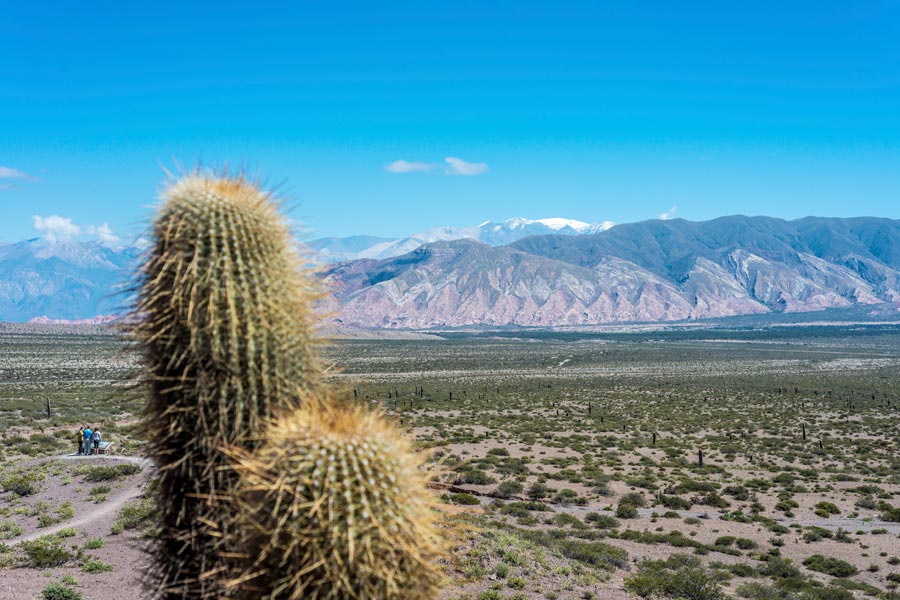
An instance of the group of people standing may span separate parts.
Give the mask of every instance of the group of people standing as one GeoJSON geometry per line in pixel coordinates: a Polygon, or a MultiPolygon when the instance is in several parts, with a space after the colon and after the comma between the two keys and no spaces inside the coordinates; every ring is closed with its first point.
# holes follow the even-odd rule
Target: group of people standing
{"type": "Polygon", "coordinates": [[[102,440],[102,437],[98,429],[92,429],[90,425],[82,427],[79,431],[78,436],[78,443],[79,445],[78,454],[89,455],[92,453],[91,449],[98,449],[102,440]]]}

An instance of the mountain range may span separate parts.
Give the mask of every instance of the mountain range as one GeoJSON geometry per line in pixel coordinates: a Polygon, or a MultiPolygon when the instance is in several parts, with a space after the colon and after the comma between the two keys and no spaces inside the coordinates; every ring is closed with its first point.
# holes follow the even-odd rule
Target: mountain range
{"type": "Polygon", "coordinates": [[[482,324],[536,326],[591,325],[614,322],[697,319],[777,312],[804,312],[861,305],[900,304],[900,221],[868,217],[848,219],[812,217],[793,221],[762,217],[730,216],[700,223],[677,219],[621,224],[596,234],[575,236],[549,235],[526,237],[500,248],[469,240],[429,243],[403,256],[380,260],[361,260],[336,265],[327,271],[340,320],[347,325],[368,327],[423,328],[482,324]]]}
{"type": "Polygon", "coordinates": [[[531,235],[580,235],[591,234],[611,228],[615,223],[608,221],[593,224],[570,219],[552,218],[532,220],[523,218],[514,218],[498,223],[486,221],[475,227],[441,227],[402,238],[383,238],[363,235],[340,238],[331,237],[315,239],[305,243],[323,262],[330,263],[362,259],[383,259],[403,255],[427,243],[463,239],[474,239],[493,246],[505,245],[531,235]]]}
{"type": "MultiPolygon", "coordinates": [[[[559,219],[529,220],[517,219],[470,228],[444,228],[398,240],[371,237],[327,238],[306,243],[328,261],[343,256],[370,256],[326,264],[322,275],[332,293],[325,307],[339,326],[351,327],[409,329],[478,325],[583,326],[619,322],[670,321],[871,306],[883,310],[900,311],[900,221],[870,217],[845,219],[812,217],[791,221],[765,217],[728,216],[709,221],[657,220],[611,226],[559,219]],[[406,243],[411,249],[398,255],[406,243]]],[[[132,268],[140,251],[134,248],[110,248],[98,242],[50,242],[40,239],[0,246],[0,320],[25,321],[40,317],[54,319],[88,319],[121,311],[123,297],[115,294],[116,286],[132,268]]]]}
{"type": "Polygon", "coordinates": [[[110,246],[99,241],[48,241],[40,237],[13,244],[0,244],[0,321],[24,322],[34,319],[88,321],[109,320],[115,315],[123,312],[124,297],[119,291],[135,265],[141,250],[133,247],[110,246]]]}

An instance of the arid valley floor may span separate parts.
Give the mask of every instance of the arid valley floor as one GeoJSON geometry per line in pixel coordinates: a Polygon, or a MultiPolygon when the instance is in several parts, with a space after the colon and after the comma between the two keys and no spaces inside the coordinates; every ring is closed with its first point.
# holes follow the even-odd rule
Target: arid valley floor
{"type": "MultiPolygon", "coordinates": [[[[865,597],[897,600],[900,577],[900,326],[822,326],[628,333],[450,333],[434,339],[339,340],[324,348],[330,375],[350,397],[393,415],[442,466],[446,498],[469,527],[449,560],[446,599],[683,597],[698,600],[740,597],[755,600],[845,600],[865,597]]],[[[0,428],[4,449],[0,463],[0,600],[31,600],[52,583],[72,587],[90,600],[140,598],[145,549],[153,535],[152,502],[146,495],[153,468],[142,459],[137,423],[142,399],[129,383],[138,362],[127,342],[106,329],[28,328],[0,325],[0,428]],[[73,458],[77,425],[97,424],[116,451],[110,458],[73,458]]]]}

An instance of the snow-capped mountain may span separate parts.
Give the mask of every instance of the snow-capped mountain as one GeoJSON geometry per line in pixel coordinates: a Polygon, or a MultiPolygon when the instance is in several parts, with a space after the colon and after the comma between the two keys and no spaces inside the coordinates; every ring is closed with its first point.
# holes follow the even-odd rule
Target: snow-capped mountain
{"type": "Polygon", "coordinates": [[[394,239],[379,238],[371,236],[353,236],[345,238],[319,238],[306,243],[322,261],[330,263],[361,259],[383,259],[403,255],[427,243],[470,238],[495,246],[505,245],[531,235],[585,235],[607,230],[613,226],[613,222],[588,223],[581,221],[561,218],[529,219],[517,217],[498,223],[487,221],[473,227],[442,227],[429,230],[404,238],[394,239]]]}
{"type": "MultiPolygon", "coordinates": [[[[664,321],[820,311],[827,309],[852,310],[863,316],[875,310],[896,320],[900,306],[900,221],[868,217],[845,219],[811,217],[792,221],[760,217],[729,216],[710,221],[656,220],[610,227],[560,219],[533,221],[518,219],[466,228],[438,228],[403,240],[415,248],[401,256],[355,260],[332,265],[322,276],[332,294],[323,307],[342,327],[415,328],[480,325],[521,326],[593,325],[627,321],[664,321]],[[550,229],[552,234],[528,235],[550,229]]],[[[107,321],[112,314],[124,315],[127,299],[120,291],[139,259],[140,249],[111,247],[100,242],[33,240],[0,246],[0,321],[107,321]]],[[[332,241],[330,248],[346,253],[385,253],[398,251],[401,240],[359,237],[332,241]]]]}
{"type": "Polygon", "coordinates": [[[112,246],[96,241],[50,241],[41,237],[17,243],[0,245],[0,321],[27,321],[39,317],[54,319],[78,320],[121,312],[125,299],[119,292],[130,276],[140,252],[137,248],[112,246]]]}

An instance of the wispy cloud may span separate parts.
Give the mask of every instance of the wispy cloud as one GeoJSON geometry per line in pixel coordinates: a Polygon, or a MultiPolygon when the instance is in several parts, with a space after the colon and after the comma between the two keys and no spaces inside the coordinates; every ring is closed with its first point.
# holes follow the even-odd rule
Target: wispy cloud
{"type": "Polygon", "coordinates": [[[6,190],[16,188],[14,181],[25,182],[36,182],[40,180],[20,170],[10,167],[0,166],[0,190],[6,190]]]}
{"type": "MultiPolygon", "coordinates": [[[[457,157],[445,157],[444,164],[441,173],[448,175],[459,175],[470,176],[483,174],[488,172],[489,168],[486,163],[474,162],[469,162],[457,157]]],[[[392,173],[428,172],[437,169],[438,165],[433,163],[415,161],[397,160],[384,167],[385,171],[392,173]]]]}
{"type": "Polygon", "coordinates": [[[116,246],[121,244],[121,238],[115,235],[108,223],[104,223],[99,226],[86,226],[86,232],[90,235],[96,235],[101,242],[108,246],[116,246]]]}
{"type": "Polygon", "coordinates": [[[97,226],[91,225],[81,226],[73,222],[71,218],[54,215],[46,217],[35,214],[32,218],[33,228],[47,241],[53,243],[73,240],[83,235],[94,237],[103,244],[110,247],[121,247],[121,239],[114,232],[108,223],[97,226]]]}
{"type": "Polygon", "coordinates": [[[383,167],[385,170],[391,173],[403,173],[429,171],[435,168],[434,164],[419,162],[412,162],[404,160],[397,160],[383,167]]]}
{"type": "Polygon", "coordinates": [[[664,212],[659,215],[659,219],[664,220],[670,220],[674,218],[678,207],[673,205],[669,210],[664,212]]]}
{"type": "Polygon", "coordinates": [[[33,223],[33,228],[40,233],[45,240],[52,242],[71,240],[81,234],[81,227],[73,223],[71,219],[57,215],[52,215],[47,217],[43,217],[39,215],[34,215],[32,219],[33,223]]]}
{"type": "Polygon", "coordinates": [[[452,175],[461,175],[470,176],[483,174],[488,172],[490,167],[485,163],[468,162],[460,158],[454,157],[447,157],[444,159],[447,164],[444,173],[452,175]]]}

